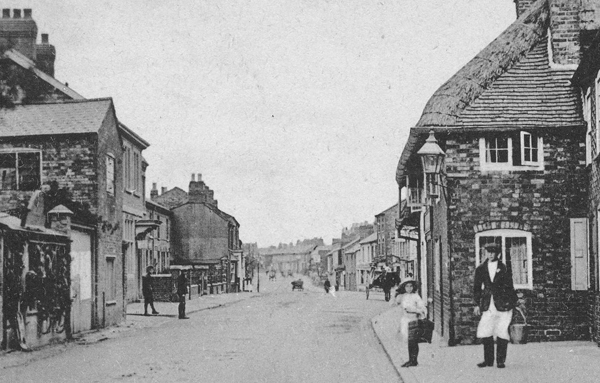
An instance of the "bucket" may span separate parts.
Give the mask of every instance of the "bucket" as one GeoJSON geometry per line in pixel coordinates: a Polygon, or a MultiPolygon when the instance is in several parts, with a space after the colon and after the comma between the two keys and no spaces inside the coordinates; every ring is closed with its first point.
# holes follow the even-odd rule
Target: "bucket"
{"type": "Polygon", "coordinates": [[[511,343],[516,344],[526,344],[528,336],[528,325],[526,321],[526,318],[523,312],[519,307],[515,309],[520,313],[524,320],[524,323],[514,323],[509,326],[509,332],[511,343]]]}

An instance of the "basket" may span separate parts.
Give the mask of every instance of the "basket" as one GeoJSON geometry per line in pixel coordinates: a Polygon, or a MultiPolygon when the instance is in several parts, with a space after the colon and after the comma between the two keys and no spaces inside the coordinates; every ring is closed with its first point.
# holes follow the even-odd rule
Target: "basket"
{"type": "Polygon", "coordinates": [[[524,314],[521,308],[517,307],[516,310],[520,313],[524,320],[524,323],[514,323],[509,326],[509,332],[511,343],[516,344],[526,344],[528,339],[528,325],[524,314]]]}

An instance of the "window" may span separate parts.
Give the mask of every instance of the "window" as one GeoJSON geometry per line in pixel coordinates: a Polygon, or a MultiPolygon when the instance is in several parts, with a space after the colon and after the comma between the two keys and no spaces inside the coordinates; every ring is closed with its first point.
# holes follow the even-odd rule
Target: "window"
{"type": "Polygon", "coordinates": [[[487,163],[508,163],[508,154],[510,149],[509,144],[509,140],[505,137],[499,138],[495,138],[487,139],[486,142],[486,151],[485,149],[487,163]]]}
{"type": "Polygon", "coordinates": [[[130,181],[131,179],[131,151],[130,147],[125,147],[125,149],[123,161],[123,180],[124,188],[126,189],[130,189],[131,187],[130,181]]]}
{"type": "Polygon", "coordinates": [[[41,151],[17,150],[8,152],[0,152],[0,162],[1,190],[13,190],[30,191],[39,189],[41,185],[41,151]]]}
{"type": "Polygon", "coordinates": [[[528,289],[533,289],[532,276],[532,256],[531,233],[519,230],[505,229],[507,230],[492,230],[476,234],[476,262],[477,266],[484,260],[483,249],[488,243],[495,243],[501,245],[502,249],[501,260],[507,267],[513,278],[513,283],[515,288],[528,289]]]}
{"type": "Polygon", "coordinates": [[[115,257],[107,256],[106,261],[106,284],[107,282],[106,290],[107,294],[106,299],[108,301],[114,301],[116,298],[116,290],[115,267],[115,257]]]}
{"type": "Polygon", "coordinates": [[[115,187],[115,163],[114,158],[112,155],[108,154],[106,157],[106,185],[107,183],[106,189],[109,194],[114,195],[115,187]]]}
{"type": "Polygon", "coordinates": [[[586,165],[589,165],[594,157],[596,151],[595,138],[595,123],[593,123],[592,114],[592,86],[587,91],[582,94],[583,106],[583,116],[587,126],[586,137],[586,165]]]}
{"type": "Polygon", "coordinates": [[[532,169],[539,170],[543,170],[543,142],[541,137],[529,131],[519,131],[480,139],[480,161],[482,170],[528,170],[532,169]]]}
{"type": "Polygon", "coordinates": [[[168,217],[166,220],[166,240],[169,240],[170,238],[170,225],[168,217]]]}
{"type": "Polygon", "coordinates": [[[539,162],[538,157],[538,152],[539,150],[538,145],[538,141],[531,133],[525,132],[520,132],[521,140],[521,157],[523,165],[534,165],[539,162]]]}
{"type": "Polygon", "coordinates": [[[587,290],[589,286],[589,265],[588,242],[588,218],[570,218],[570,235],[571,257],[571,290],[587,290]]]}

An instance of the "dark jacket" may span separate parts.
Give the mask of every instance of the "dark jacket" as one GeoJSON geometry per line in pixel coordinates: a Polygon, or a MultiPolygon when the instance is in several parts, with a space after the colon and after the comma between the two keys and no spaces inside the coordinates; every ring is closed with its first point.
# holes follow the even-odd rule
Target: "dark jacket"
{"type": "Polygon", "coordinates": [[[495,306],[498,311],[507,311],[513,309],[516,305],[518,299],[513,284],[512,275],[507,271],[507,267],[499,260],[495,278],[493,282],[490,278],[488,268],[488,259],[475,270],[474,291],[474,298],[482,313],[489,309],[491,296],[493,296],[495,306]]]}
{"type": "Polygon", "coordinates": [[[179,295],[183,295],[187,294],[188,290],[188,281],[184,272],[181,272],[177,279],[177,294],[179,295]]]}
{"type": "Polygon", "coordinates": [[[142,277],[142,292],[144,297],[152,297],[153,295],[153,280],[151,275],[149,274],[148,274],[142,277]]]}

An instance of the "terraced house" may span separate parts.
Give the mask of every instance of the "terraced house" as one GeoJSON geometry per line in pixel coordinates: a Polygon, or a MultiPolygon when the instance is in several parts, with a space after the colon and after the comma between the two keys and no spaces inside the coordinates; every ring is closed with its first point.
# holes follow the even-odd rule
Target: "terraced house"
{"type": "Polygon", "coordinates": [[[474,271],[481,261],[481,248],[492,241],[502,246],[502,258],[512,273],[515,286],[527,313],[531,340],[590,339],[592,325],[589,301],[590,272],[588,258],[588,175],[585,150],[587,125],[583,118],[580,91],[570,81],[580,61],[581,48],[589,45],[598,28],[599,12],[597,1],[549,0],[527,1],[516,0],[517,20],[433,94],[403,149],[396,176],[400,188],[406,188],[409,209],[400,222],[419,222],[421,265],[419,272],[423,296],[434,299],[429,309],[436,323],[436,329],[450,345],[474,343],[477,318],[474,314],[473,285],[474,271]],[[437,171],[421,161],[425,149],[434,147],[435,139],[445,161],[437,171]]]}

